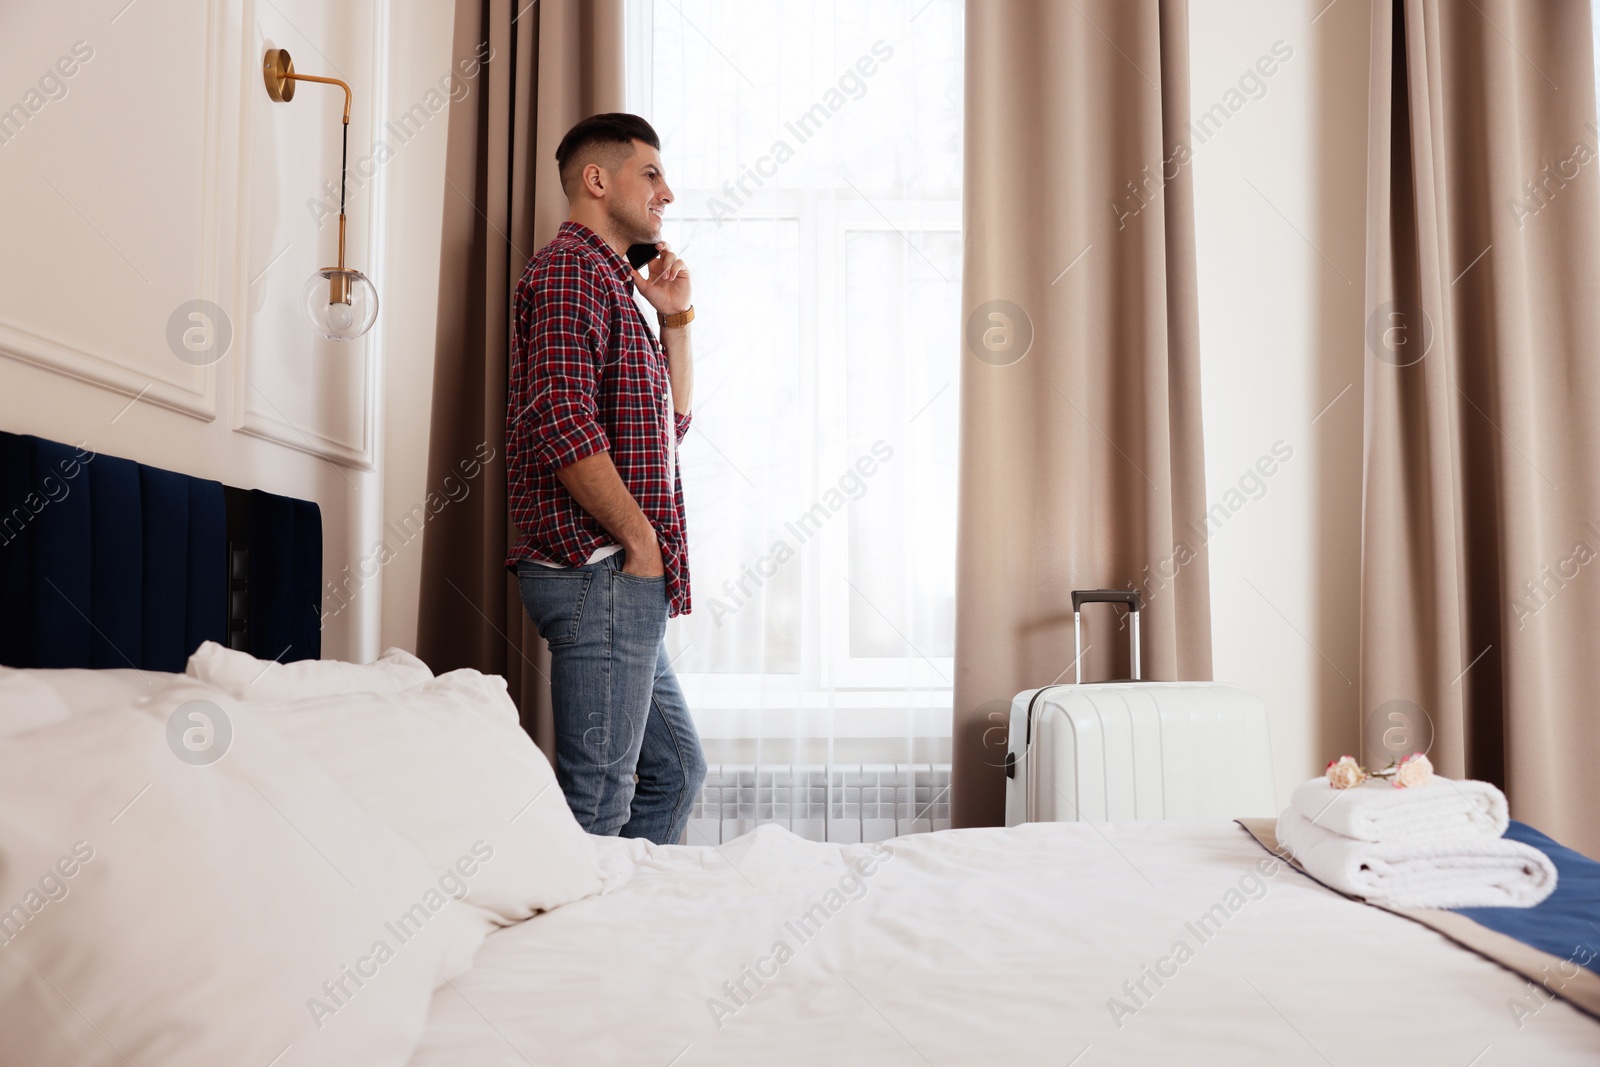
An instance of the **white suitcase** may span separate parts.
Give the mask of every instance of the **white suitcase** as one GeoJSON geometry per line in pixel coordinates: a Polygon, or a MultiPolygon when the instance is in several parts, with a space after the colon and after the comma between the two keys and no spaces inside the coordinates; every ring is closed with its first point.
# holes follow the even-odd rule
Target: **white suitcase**
{"type": "Polygon", "coordinates": [[[1012,702],[1006,763],[1006,826],[1035,821],[1228,820],[1243,817],[1271,817],[1277,815],[1266,710],[1262,699],[1237,686],[1211,682],[1156,682],[1140,680],[1139,649],[1140,594],[1132,590],[1078,590],[1072,594],[1077,664],[1082,660],[1080,613],[1083,603],[1110,602],[1127,604],[1131,631],[1131,681],[1055,685],[1019,692],[1012,702]]]}

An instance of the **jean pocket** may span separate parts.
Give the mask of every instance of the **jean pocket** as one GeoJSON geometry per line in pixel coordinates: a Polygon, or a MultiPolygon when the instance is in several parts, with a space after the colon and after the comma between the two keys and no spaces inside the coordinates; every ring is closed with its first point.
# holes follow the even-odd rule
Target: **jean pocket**
{"type": "Polygon", "coordinates": [[[593,573],[579,569],[539,569],[525,574],[519,574],[519,589],[527,614],[549,646],[553,648],[574,644],[578,639],[584,604],[594,577],[593,573]]]}
{"type": "Polygon", "coordinates": [[[636,584],[665,583],[665,573],[651,577],[635,575],[628,573],[623,569],[626,565],[627,554],[626,550],[619,550],[602,561],[602,565],[611,568],[619,579],[636,584]]]}

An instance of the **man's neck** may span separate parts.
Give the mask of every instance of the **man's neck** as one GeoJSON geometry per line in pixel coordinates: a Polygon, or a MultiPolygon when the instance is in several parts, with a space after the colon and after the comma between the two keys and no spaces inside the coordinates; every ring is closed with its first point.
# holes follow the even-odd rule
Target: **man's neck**
{"type": "Polygon", "coordinates": [[[585,217],[578,213],[572,213],[567,220],[584,226],[597,234],[620,256],[626,257],[629,244],[620,237],[608,224],[608,220],[601,218],[585,217]]]}

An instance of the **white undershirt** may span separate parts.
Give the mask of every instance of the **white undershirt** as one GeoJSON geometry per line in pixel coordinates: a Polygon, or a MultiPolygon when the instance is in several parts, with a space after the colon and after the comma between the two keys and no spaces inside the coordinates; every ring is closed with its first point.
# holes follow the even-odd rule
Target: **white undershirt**
{"type": "MultiPolygon", "coordinates": [[[[596,549],[587,559],[585,565],[592,564],[621,551],[621,546],[614,544],[609,544],[596,549]]],[[[569,569],[564,565],[543,560],[537,558],[529,557],[530,562],[552,569],[569,569]]]]}

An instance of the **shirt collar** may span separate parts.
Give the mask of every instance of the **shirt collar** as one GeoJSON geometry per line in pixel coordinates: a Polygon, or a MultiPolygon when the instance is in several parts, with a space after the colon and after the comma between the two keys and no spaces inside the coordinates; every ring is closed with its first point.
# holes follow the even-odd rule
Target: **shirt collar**
{"type": "Polygon", "coordinates": [[[563,220],[558,229],[557,238],[567,237],[592,248],[607,260],[631,293],[633,284],[633,268],[626,258],[618,253],[601,237],[595,231],[580,223],[570,220],[563,220]]]}

